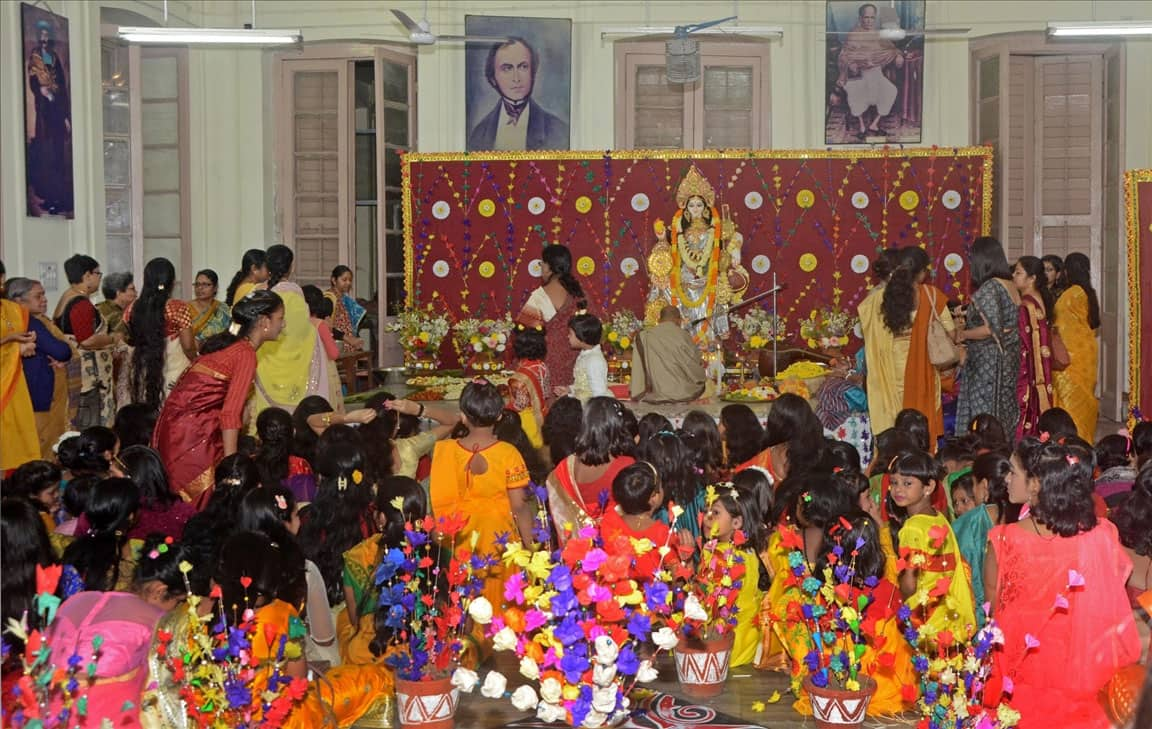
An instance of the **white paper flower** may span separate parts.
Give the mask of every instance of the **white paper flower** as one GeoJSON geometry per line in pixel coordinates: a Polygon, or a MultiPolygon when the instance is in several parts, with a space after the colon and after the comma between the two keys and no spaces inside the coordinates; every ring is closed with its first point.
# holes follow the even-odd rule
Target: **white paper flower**
{"type": "Polygon", "coordinates": [[[648,209],[650,201],[647,195],[643,193],[636,193],[631,200],[631,207],[637,212],[642,212],[648,209]]]}
{"type": "Polygon", "coordinates": [[[537,718],[546,723],[550,723],[563,722],[567,720],[567,712],[563,707],[551,702],[541,701],[537,707],[537,718]]]}
{"type": "Polygon", "coordinates": [[[546,206],[545,202],[541,197],[537,196],[532,198],[528,201],[528,205],[527,207],[530,213],[534,215],[538,215],[543,212],[546,206]]]}
{"type": "Polygon", "coordinates": [[[484,347],[483,342],[477,342],[472,345],[474,351],[478,353],[483,351],[484,347]]]}
{"type": "Polygon", "coordinates": [[[506,626],[496,633],[493,637],[493,647],[495,651],[506,651],[513,650],[517,644],[517,637],[515,633],[511,628],[506,626]]]}
{"type": "Polygon", "coordinates": [[[619,648],[613,639],[607,635],[601,635],[596,638],[594,643],[596,654],[596,662],[603,664],[609,664],[614,662],[619,654],[619,648]]]}
{"type": "Polygon", "coordinates": [[[949,253],[944,260],[944,266],[947,271],[952,274],[955,274],[964,268],[964,260],[958,253],[949,253]]]}
{"type": "Polygon", "coordinates": [[[450,266],[445,260],[437,260],[432,267],[433,274],[439,278],[446,278],[450,271],[450,266]]]}
{"type": "Polygon", "coordinates": [[[771,267],[771,261],[766,255],[761,254],[754,256],[751,263],[752,269],[755,273],[762,275],[768,272],[771,267]]]}
{"type": "Polygon", "coordinates": [[[851,269],[854,273],[862,275],[868,271],[870,266],[870,262],[866,255],[858,254],[851,259],[850,265],[851,269]]]}
{"type": "Polygon", "coordinates": [[[962,199],[960,193],[952,188],[943,192],[941,196],[941,202],[947,209],[954,210],[961,204],[962,199]]]}
{"type": "Polygon", "coordinates": [[[666,626],[653,632],[652,639],[656,646],[663,650],[672,650],[678,644],[679,639],[675,632],[670,628],[666,626]]]}
{"type": "Polygon", "coordinates": [[[615,709],[618,692],[618,688],[612,684],[612,686],[594,687],[592,697],[592,706],[593,710],[608,715],[615,709]]]}
{"type": "Polygon", "coordinates": [[[763,203],[763,197],[759,192],[751,191],[746,194],[744,200],[745,204],[748,209],[753,210],[759,209],[763,203]]]}
{"type": "Polygon", "coordinates": [[[541,259],[534,259],[528,263],[528,272],[534,277],[540,277],[542,273],[542,263],[541,259]]]}
{"type": "Polygon", "coordinates": [[[594,710],[592,710],[587,713],[581,726],[590,729],[598,729],[604,725],[607,719],[607,714],[594,710]]]}
{"type": "Polygon", "coordinates": [[[650,660],[643,660],[640,664],[636,676],[636,681],[643,683],[647,683],[655,680],[659,677],[659,673],[650,660]]]}
{"type": "Polygon", "coordinates": [[[867,207],[870,201],[868,195],[862,191],[856,191],[851,197],[851,201],[854,207],[858,209],[863,209],[867,207]]]}
{"type": "Polygon", "coordinates": [[[477,623],[482,625],[486,625],[490,623],[493,615],[493,608],[490,602],[487,598],[480,596],[475,599],[470,603],[468,611],[470,617],[477,623]]]}
{"type": "Polygon", "coordinates": [[[610,665],[596,664],[593,667],[593,683],[597,686],[608,686],[612,684],[617,674],[617,668],[614,663],[610,665]]]}
{"type": "Polygon", "coordinates": [[[483,684],[481,688],[481,694],[486,697],[491,698],[502,698],[507,687],[507,681],[504,675],[496,671],[490,671],[486,676],[483,684]]]}
{"type": "Polygon", "coordinates": [[[545,679],[541,682],[540,689],[540,695],[543,702],[556,704],[560,701],[562,694],[562,685],[556,678],[550,677],[545,679]]]}
{"type": "Polygon", "coordinates": [[[478,675],[475,671],[462,667],[458,667],[453,673],[451,679],[451,685],[466,693],[471,693],[479,681],[478,675]]]}
{"type": "Polygon", "coordinates": [[[511,702],[515,708],[521,711],[528,711],[536,708],[539,703],[539,701],[534,689],[531,686],[525,685],[520,687],[513,692],[511,698],[511,702]]]}
{"type": "Polygon", "coordinates": [[[521,675],[530,680],[534,680],[538,679],[540,674],[539,667],[535,660],[528,656],[525,656],[520,660],[519,671],[521,675]]]}
{"type": "Polygon", "coordinates": [[[698,599],[694,594],[689,594],[685,600],[684,607],[684,614],[685,618],[695,620],[706,621],[708,618],[707,612],[703,608],[698,599]]]}
{"type": "Polygon", "coordinates": [[[629,278],[635,275],[639,269],[639,265],[636,259],[632,257],[625,257],[620,264],[620,269],[626,278],[629,278]]]}
{"type": "Polygon", "coordinates": [[[435,218],[439,220],[443,220],[447,218],[451,211],[451,207],[449,203],[443,200],[439,200],[432,205],[432,213],[435,218]]]}

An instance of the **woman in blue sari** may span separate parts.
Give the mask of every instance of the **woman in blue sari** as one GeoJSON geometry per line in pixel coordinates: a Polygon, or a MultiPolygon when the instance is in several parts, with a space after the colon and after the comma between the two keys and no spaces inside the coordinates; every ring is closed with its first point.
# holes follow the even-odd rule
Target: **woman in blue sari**
{"type": "Polygon", "coordinates": [[[324,295],[333,303],[333,313],[331,319],[331,328],[335,337],[343,342],[345,352],[365,349],[364,340],[356,336],[366,312],[365,308],[359,304],[352,295],[353,274],[350,268],[344,265],[338,265],[333,270],[330,278],[331,288],[324,295]]]}

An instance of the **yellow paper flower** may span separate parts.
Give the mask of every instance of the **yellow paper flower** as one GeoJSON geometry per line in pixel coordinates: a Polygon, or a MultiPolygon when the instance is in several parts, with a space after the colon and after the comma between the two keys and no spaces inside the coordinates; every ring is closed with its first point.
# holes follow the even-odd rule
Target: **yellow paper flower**
{"type": "Polygon", "coordinates": [[[481,277],[486,278],[491,278],[495,272],[495,265],[489,261],[484,261],[479,266],[478,271],[481,277]]]}
{"type": "Polygon", "coordinates": [[[918,193],[912,190],[907,190],[900,195],[899,200],[901,207],[907,211],[911,211],[917,207],[919,203],[919,197],[918,193]]]}
{"type": "Polygon", "coordinates": [[[389,502],[392,507],[399,511],[403,512],[404,498],[401,496],[397,496],[389,502]]]}
{"type": "Polygon", "coordinates": [[[423,331],[418,334],[418,337],[422,342],[426,343],[430,341],[431,337],[430,332],[423,331]]]}
{"type": "Polygon", "coordinates": [[[495,213],[496,207],[495,203],[490,199],[484,199],[479,202],[477,210],[484,217],[490,217],[495,213]]]}
{"type": "Polygon", "coordinates": [[[799,260],[799,267],[805,272],[809,273],[815,270],[818,264],[818,259],[813,253],[804,253],[799,260]]]}
{"type": "Polygon", "coordinates": [[[764,712],[766,708],[765,702],[761,701],[753,701],[751,707],[753,712],[764,712]]]}
{"type": "Polygon", "coordinates": [[[610,332],[607,336],[608,340],[612,342],[616,342],[619,338],[618,332],[610,332]]]}
{"type": "Polygon", "coordinates": [[[354,469],[351,474],[352,481],[357,485],[361,484],[363,480],[363,473],[358,469],[354,469]]]}
{"type": "Polygon", "coordinates": [[[811,190],[803,189],[797,193],[796,198],[797,205],[801,208],[806,209],[812,207],[815,201],[815,195],[811,190]]]}
{"type": "Polygon", "coordinates": [[[590,276],[595,273],[596,268],[595,263],[591,257],[587,256],[583,256],[577,260],[577,271],[584,276],[590,276]]]}
{"type": "Polygon", "coordinates": [[[619,343],[622,349],[626,349],[630,347],[631,341],[629,337],[625,336],[619,339],[619,343]]]}
{"type": "Polygon", "coordinates": [[[575,208],[579,213],[584,214],[590,211],[592,206],[592,203],[589,197],[585,196],[579,196],[575,202],[575,208]]]}

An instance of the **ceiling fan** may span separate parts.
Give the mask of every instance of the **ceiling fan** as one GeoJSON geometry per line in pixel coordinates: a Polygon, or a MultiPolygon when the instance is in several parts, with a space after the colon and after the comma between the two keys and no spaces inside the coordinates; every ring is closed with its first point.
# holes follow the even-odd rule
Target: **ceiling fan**
{"type": "Polygon", "coordinates": [[[655,37],[667,40],[678,39],[687,39],[691,34],[710,29],[712,33],[717,33],[729,36],[756,36],[779,37],[783,35],[783,28],[779,26],[752,26],[736,25],[725,27],[718,27],[731,21],[738,21],[737,15],[697,23],[672,26],[654,26],[647,24],[639,26],[617,27],[607,27],[602,29],[601,38],[613,36],[644,36],[655,37]]]}
{"type": "Polygon", "coordinates": [[[499,43],[505,41],[507,37],[489,36],[445,35],[432,34],[427,14],[427,0],[425,0],[423,18],[419,21],[414,20],[402,10],[393,8],[391,11],[409,33],[409,42],[418,45],[433,45],[440,41],[449,41],[469,43],[499,43]]]}

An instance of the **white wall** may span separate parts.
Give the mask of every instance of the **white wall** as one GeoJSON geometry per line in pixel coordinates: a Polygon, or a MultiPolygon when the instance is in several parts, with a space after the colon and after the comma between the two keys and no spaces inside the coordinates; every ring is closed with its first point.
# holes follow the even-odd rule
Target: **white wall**
{"type": "MultiPolygon", "coordinates": [[[[192,261],[230,275],[243,249],[273,242],[277,236],[271,52],[266,51],[208,49],[189,53],[192,261]]],[[[160,0],[54,0],[51,7],[71,22],[74,157],[77,205],[75,221],[24,217],[23,140],[22,56],[19,39],[19,2],[1,0],[0,9],[0,245],[9,272],[37,275],[37,261],[60,261],[77,250],[100,257],[104,252],[99,47],[99,6],[121,7],[160,20],[160,0]]],[[[533,2],[430,0],[428,13],[435,33],[462,33],[465,13],[573,18],[572,148],[612,148],[614,58],[610,41],[600,40],[602,26],[687,23],[730,14],[735,4],[726,0],[537,0],[533,2]]],[[[823,145],[824,0],[743,1],[737,5],[743,23],[783,25],[785,37],[771,44],[772,148],[803,148],[823,145]]],[[[971,37],[1017,31],[1041,31],[1048,20],[1152,18],[1152,0],[1061,0],[1014,2],[1003,0],[928,0],[928,24],[937,27],[971,27],[971,37]]],[[[344,40],[406,43],[406,34],[388,10],[397,6],[419,19],[424,3],[412,0],[260,0],[257,4],[257,26],[301,27],[307,43],[344,40]]],[[[464,56],[460,44],[443,44],[418,50],[418,138],[420,151],[452,151],[464,147],[464,56]]],[[[932,39],[927,48],[923,143],[949,146],[969,144],[968,47],[967,39],[932,39]]],[[[1152,40],[1128,42],[1125,168],[1152,167],[1152,96],[1147,87],[1152,64],[1152,40]]],[[[184,0],[170,3],[171,24],[238,26],[250,19],[248,0],[184,0]]]]}

